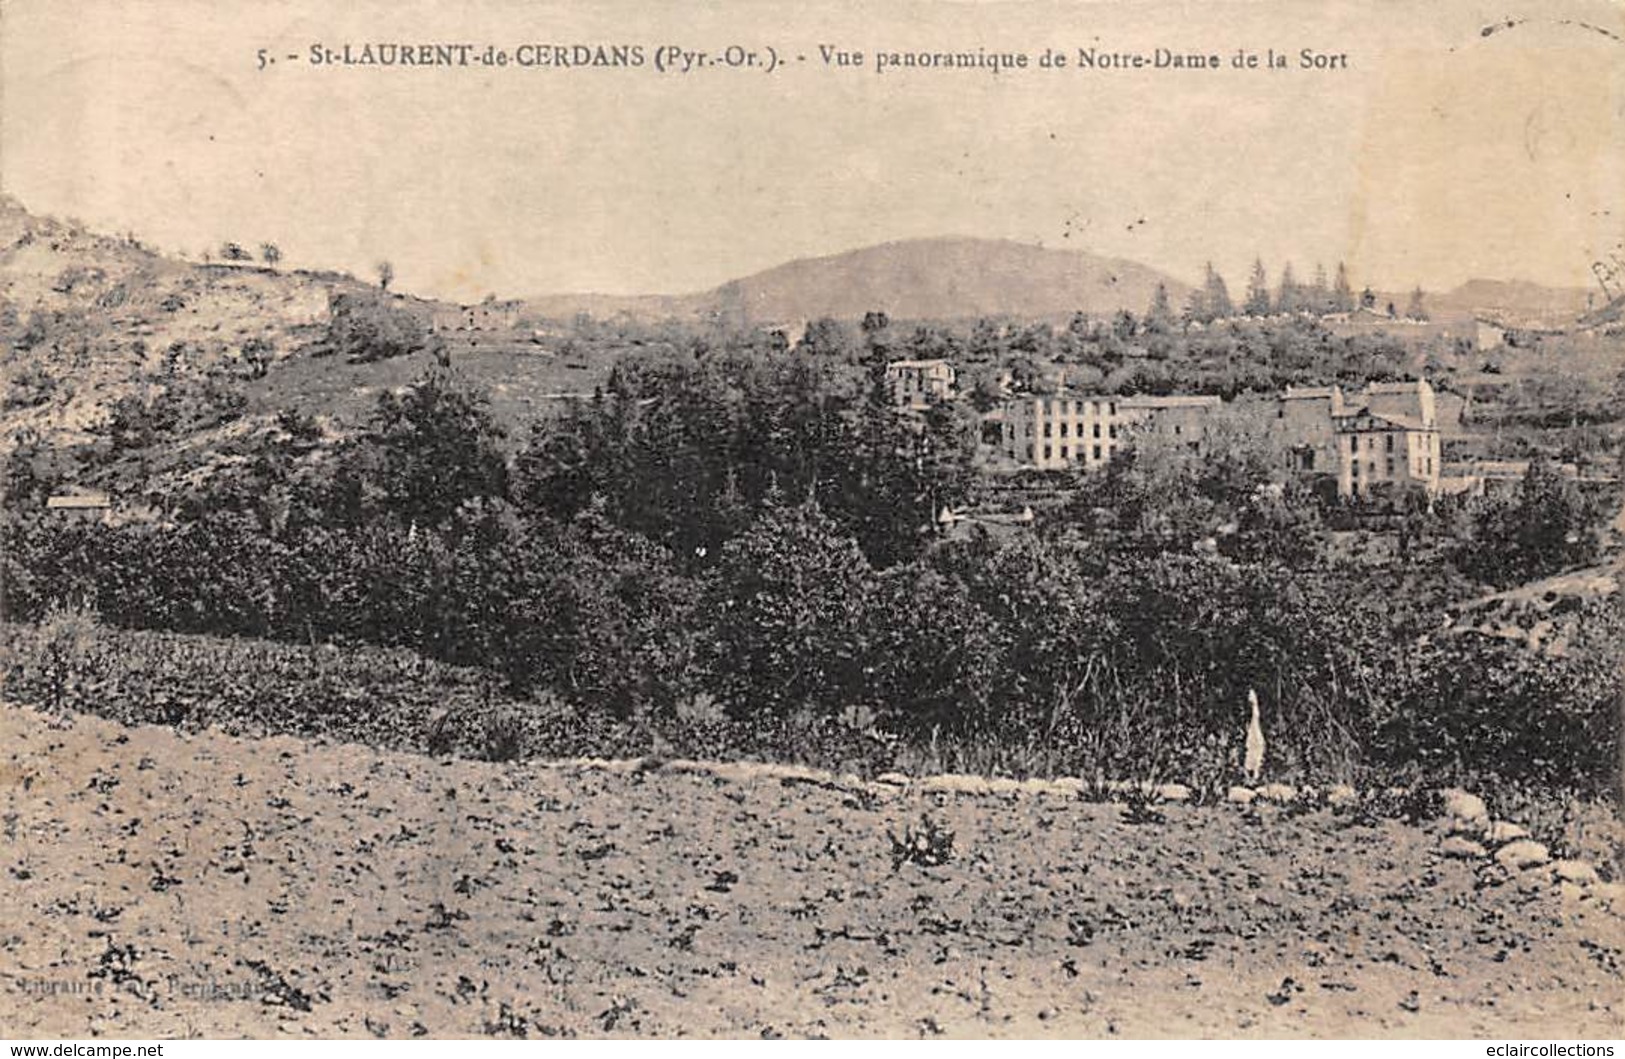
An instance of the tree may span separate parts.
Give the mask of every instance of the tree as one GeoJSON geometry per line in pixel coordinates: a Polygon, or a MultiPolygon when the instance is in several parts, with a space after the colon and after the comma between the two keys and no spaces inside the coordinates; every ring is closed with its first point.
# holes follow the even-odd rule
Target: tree
{"type": "Polygon", "coordinates": [[[240,245],[234,242],[226,242],[221,245],[220,255],[223,260],[230,261],[247,261],[252,259],[250,253],[240,245]]]}
{"type": "Polygon", "coordinates": [[[1181,314],[1181,320],[1187,330],[1193,324],[1205,323],[1213,318],[1208,309],[1208,302],[1205,288],[1198,287],[1193,289],[1189,295],[1184,309],[1181,314]]]}
{"type": "Polygon", "coordinates": [[[1303,298],[1301,288],[1295,276],[1292,264],[1288,262],[1283,269],[1276,299],[1276,311],[1282,314],[1296,313],[1304,308],[1303,298]]]}
{"type": "Polygon", "coordinates": [[[1471,576],[1496,586],[1509,586],[1533,580],[1594,561],[1601,550],[1600,527],[1608,512],[1605,505],[1583,493],[1579,485],[1546,460],[1532,461],[1515,497],[1483,499],[1474,516],[1471,537],[1457,549],[1456,564],[1471,576]]]}
{"type": "Polygon", "coordinates": [[[1422,288],[1418,285],[1412,292],[1405,312],[1406,318],[1419,321],[1425,321],[1429,319],[1429,315],[1424,304],[1422,288]]]}
{"type": "Polygon", "coordinates": [[[1146,314],[1145,321],[1148,329],[1156,333],[1165,333],[1172,328],[1173,317],[1165,284],[1157,283],[1152,300],[1146,314]]]}
{"type": "Polygon", "coordinates": [[[797,351],[811,355],[838,358],[845,358],[851,355],[855,348],[855,340],[846,324],[831,317],[824,316],[811,320],[796,347],[797,351]]]}
{"type": "Polygon", "coordinates": [[[262,378],[266,375],[275,356],[275,346],[272,341],[262,335],[255,335],[247,339],[242,346],[241,359],[248,369],[250,377],[256,379],[262,378]]]}
{"type": "Polygon", "coordinates": [[[1261,317],[1270,315],[1271,304],[1266,273],[1261,259],[1256,259],[1250,276],[1246,298],[1243,307],[1244,313],[1249,316],[1261,317]]]}
{"type": "Polygon", "coordinates": [[[381,396],[366,437],[366,448],[377,456],[363,474],[377,482],[386,507],[405,523],[429,526],[443,522],[471,497],[504,497],[507,489],[507,467],[500,446],[503,432],[490,415],[485,395],[462,385],[446,372],[434,371],[421,378],[401,396],[389,391],[381,396]]]}
{"type": "Polygon", "coordinates": [[[277,244],[271,242],[261,243],[260,251],[262,260],[274,270],[282,259],[283,255],[277,244]]]}
{"type": "Polygon", "coordinates": [[[1206,267],[1204,290],[1205,311],[1209,320],[1230,318],[1236,312],[1225,281],[1209,261],[1206,267]]]}
{"type": "Polygon", "coordinates": [[[1330,311],[1331,297],[1327,279],[1327,275],[1323,264],[1317,263],[1313,279],[1305,298],[1305,307],[1314,313],[1322,315],[1330,311]]]}
{"type": "Polygon", "coordinates": [[[864,344],[863,359],[877,379],[884,380],[886,365],[891,359],[891,319],[885,311],[867,311],[860,325],[864,344]]]}
{"type": "Polygon", "coordinates": [[[1332,290],[1331,301],[1332,311],[1336,313],[1348,313],[1354,309],[1354,300],[1345,264],[1340,261],[1337,266],[1336,276],[1332,290]]]}
{"type": "Polygon", "coordinates": [[[362,289],[334,294],[330,299],[327,345],[331,351],[347,356],[353,362],[364,363],[404,356],[423,351],[439,354],[444,348],[444,339],[431,332],[424,318],[377,292],[362,289]]]}
{"type": "Polygon", "coordinates": [[[791,507],[772,506],[743,536],[727,544],[707,586],[700,613],[710,617],[702,656],[726,708],[737,717],[759,711],[783,716],[805,707],[827,716],[847,706],[863,704],[866,686],[863,644],[870,570],[861,550],[814,504],[791,507]]]}
{"type": "Polygon", "coordinates": [[[387,260],[381,260],[376,264],[375,269],[380,289],[387,290],[393,280],[395,273],[392,263],[387,260]]]}

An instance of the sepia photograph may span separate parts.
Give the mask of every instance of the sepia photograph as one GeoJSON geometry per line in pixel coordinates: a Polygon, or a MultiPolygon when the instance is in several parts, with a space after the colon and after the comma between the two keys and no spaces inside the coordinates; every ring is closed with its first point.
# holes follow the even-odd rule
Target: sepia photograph
{"type": "Polygon", "coordinates": [[[1625,1034],[1625,17],[1619,1],[717,0],[358,0],[0,0],[0,1034],[12,1056],[161,1056],[172,1041],[950,1040],[1472,1041],[1471,1055],[1608,1058],[1625,1034]]]}

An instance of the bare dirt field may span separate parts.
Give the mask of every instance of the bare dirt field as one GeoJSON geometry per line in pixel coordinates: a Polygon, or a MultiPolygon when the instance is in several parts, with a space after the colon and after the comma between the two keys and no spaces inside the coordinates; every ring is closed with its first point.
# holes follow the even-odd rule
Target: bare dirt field
{"type": "Polygon", "coordinates": [[[450,763],[356,747],[131,728],[79,716],[66,725],[27,709],[0,705],[0,783],[5,793],[0,915],[0,1036],[919,1036],[1318,1036],[1617,1037],[1625,1035],[1625,923],[1593,888],[1554,885],[1548,870],[1508,874],[1492,861],[1443,859],[1436,830],[1273,805],[1129,809],[1060,793],[896,791],[738,767],[718,770],[450,763]],[[927,812],[954,834],[952,857],[943,865],[894,864],[892,838],[927,812]]]}

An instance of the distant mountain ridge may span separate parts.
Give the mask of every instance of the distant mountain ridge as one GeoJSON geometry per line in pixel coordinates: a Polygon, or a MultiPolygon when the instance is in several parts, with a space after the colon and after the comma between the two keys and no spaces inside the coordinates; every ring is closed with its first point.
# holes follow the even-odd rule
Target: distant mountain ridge
{"type": "MultiPolygon", "coordinates": [[[[831,255],[793,260],[702,292],[679,295],[552,294],[523,299],[525,308],[537,315],[562,319],[582,313],[601,318],[625,314],[640,320],[717,318],[748,326],[803,321],[825,316],[851,320],[877,309],[899,319],[959,319],[1002,315],[1033,318],[1065,317],[1078,310],[1101,316],[1122,309],[1144,314],[1159,283],[1167,288],[1170,305],[1177,314],[1183,306],[1192,286],[1149,265],[1078,250],[1049,248],[1007,240],[961,237],[939,237],[894,241],[831,255]]],[[[1424,293],[1429,310],[1527,324],[1565,325],[1586,312],[1592,292],[1584,288],[1556,288],[1521,280],[1472,279],[1451,290],[1424,293]]],[[[1381,295],[1403,306],[1409,291],[1381,295]]],[[[1230,293],[1239,300],[1242,282],[1236,278],[1230,293]]]]}
{"type": "Polygon", "coordinates": [[[721,318],[752,325],[831,317],[855,320],[870,311],[883,311],[897,319],[948,319],[998,315],[1029,317],[1065,316],[1079,310],[1098,315],[1125,309],[1142,314],[1150,304],[1158,283],[1165,285],[1171,305],[1177,313],[1192,288],[1186,283],[1144,264],[1073,250],[1057,250],[1006,240],[942,237],[896,241],[822,257],[798,259],[699,293],[676,296],[553,295],[526,299],[527,309],[544,316],[628,314],[638,318],[721,318]]]}
{"type": "Polygon", "coordinates": [[[1543,324],[1551,326],[1564,326],[1573,323],[1592,306],[1593,292],[1585,288],[1556,288],[1521,280],[1472,279],[1449,291],[1426,296],[1430,309],[1476,316],[1513,324],[1543,324]]]}

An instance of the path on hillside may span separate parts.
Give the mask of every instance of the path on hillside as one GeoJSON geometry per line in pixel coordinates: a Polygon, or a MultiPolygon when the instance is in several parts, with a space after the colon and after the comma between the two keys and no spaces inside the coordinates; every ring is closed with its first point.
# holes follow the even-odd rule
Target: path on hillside
{"type": "Polygon", "coordinates": [[[36,712],[0,705],[5,838],[0,918],[0,1032],[21,1037],[208,1035],[846,1035],[1619,1037],[1625,1034],[1625,921],[1581,888],[1558,889],[1535,873],[1508,876],[1492,862],[1440,859],[1437,833],[1274,806],[1162,809],[1166,819],[1134,823],[1123,808],[1055,794],[894,793],[763,775],[446,763],[352,747],[127,728],[85,717],[58,731],[36,712]],[[890,838],[927,810],[954,832],[953,859],[942,867],[894,866],[890,838]]]}

